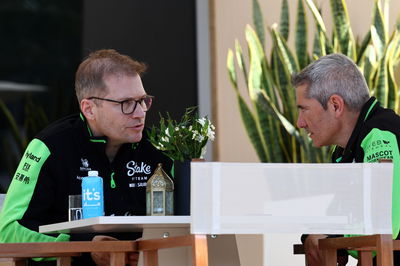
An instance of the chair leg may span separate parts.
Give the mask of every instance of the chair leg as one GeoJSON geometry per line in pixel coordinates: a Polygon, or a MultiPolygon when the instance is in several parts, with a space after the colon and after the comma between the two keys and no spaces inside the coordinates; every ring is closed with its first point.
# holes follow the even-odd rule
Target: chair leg
{"type": "Polygon", "coordinates": [[[373,266],[372,255],[372,251],[359,251],[359,253],[358,266],[373,266]]]}
{"type": "Polygon", "coordinates": [[[193,262],[193,266],[208,266],[208,256],[207,239],[206,235],[194,235],[193,238],[192,252],[193,262]]]}
{"type": "Polygon", "coordinates": [[[70,266],[71,264],[71,257],[61,257],[57,258],[57,266],[70,266]]]}
{"type": "Polygon", "coordinates": [[[125,257],[126,253],[124,252],[112,252],[110,255],[110,266],[125,266],[125,257]]]}
{"type": "Polygon", "coordinates": [[[393,243],[392,236],[390,235],[378,235],[377,244],[377,266],[393,266],[393,243]]]}
{"type": "Polygon", "coordinates": [[[321,249],[321,250],[323,257],[323,265],[326,266],[336,266],[337,264],[337,253],[336,249],[326,248],[321,249]]]}
{"type": "Polygon", "coordinates": [[[145,250],[147,251],[143,251],[143,254],[144,266],[158,266],[158,251],[156,250],[145,250]]]}

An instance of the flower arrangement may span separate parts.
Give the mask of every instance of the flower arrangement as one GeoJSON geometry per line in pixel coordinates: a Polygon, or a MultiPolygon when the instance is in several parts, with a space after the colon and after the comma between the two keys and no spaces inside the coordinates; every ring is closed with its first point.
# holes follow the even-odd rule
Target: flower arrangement
{"type": "Polygon", "coordinates": [[[160,150],[174,161],[179,161],[190,160],[194,158],[203,158],[208,140],[214,141],[215,135],[215,128],[207,117],[207,116],[200,118],[199,117],[196,111],[196,107],[190,107],[186,109],[181,121],[172,120],[168,112],[165,118],[160,115],[160,123],[158,129],[155,125],[148,131],[149,139],[153,146],[160,150]]]}

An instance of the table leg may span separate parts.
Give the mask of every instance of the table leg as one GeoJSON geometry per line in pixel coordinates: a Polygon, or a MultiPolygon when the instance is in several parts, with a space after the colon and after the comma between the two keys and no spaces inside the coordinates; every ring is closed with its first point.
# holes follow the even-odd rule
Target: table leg
{"type": "Polygon", "coordinates": [[[207,240],[207,236],[205,235],[193,235],[192,255],[193,259],[193,266],[208,266],[208,255],[207,240]]]}
{"type": "Polygon", "coordinates": [[[145,266],[158,266],[158,251],[156,250],[146,250],[148,251],[143,251],[143,255],[144,263],[145,266]]]}

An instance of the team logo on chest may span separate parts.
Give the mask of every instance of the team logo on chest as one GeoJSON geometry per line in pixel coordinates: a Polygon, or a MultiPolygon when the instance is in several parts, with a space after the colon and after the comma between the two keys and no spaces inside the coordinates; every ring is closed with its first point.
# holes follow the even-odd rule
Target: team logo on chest
{"type": "Polygon", "coordinates": [[[83,171],[91,170],[91,168],[89,168],[89,164],[88,159],[81,158],[82,167],[81,165],[80,170],[83,171]]]}
{"type": "Polygon", "coordinates": [[[138,163],[134,161],[130,161],[126,164],[127,170],[127,174],[128,176],[132,176],[137,173],[140,173],[149,175],[151,172],[151,166],[144,163],[145,162],[138,163]]]}

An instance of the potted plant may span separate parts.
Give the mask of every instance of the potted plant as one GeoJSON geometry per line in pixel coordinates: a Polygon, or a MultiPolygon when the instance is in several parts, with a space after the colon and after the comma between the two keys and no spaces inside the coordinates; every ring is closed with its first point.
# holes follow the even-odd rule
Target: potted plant
{"type": "Polygon", "coordinates": [[[206,145],[209,140],[213,141],[215,137],[215,128],[207,116],[203,117],[199,117],[195,107],[189,107],[185,112],[180,121],[172,119],[167,112],[166,118],[160,115],[160,122],[158,126],[153,126],[148,132],[149,140],[153,146],[160,150],[166,155],[174,161],[173,168],[175,204],[175,215],[190,215],[190,161],[195,160],[202,159],[206,151],[206,145]]]}

